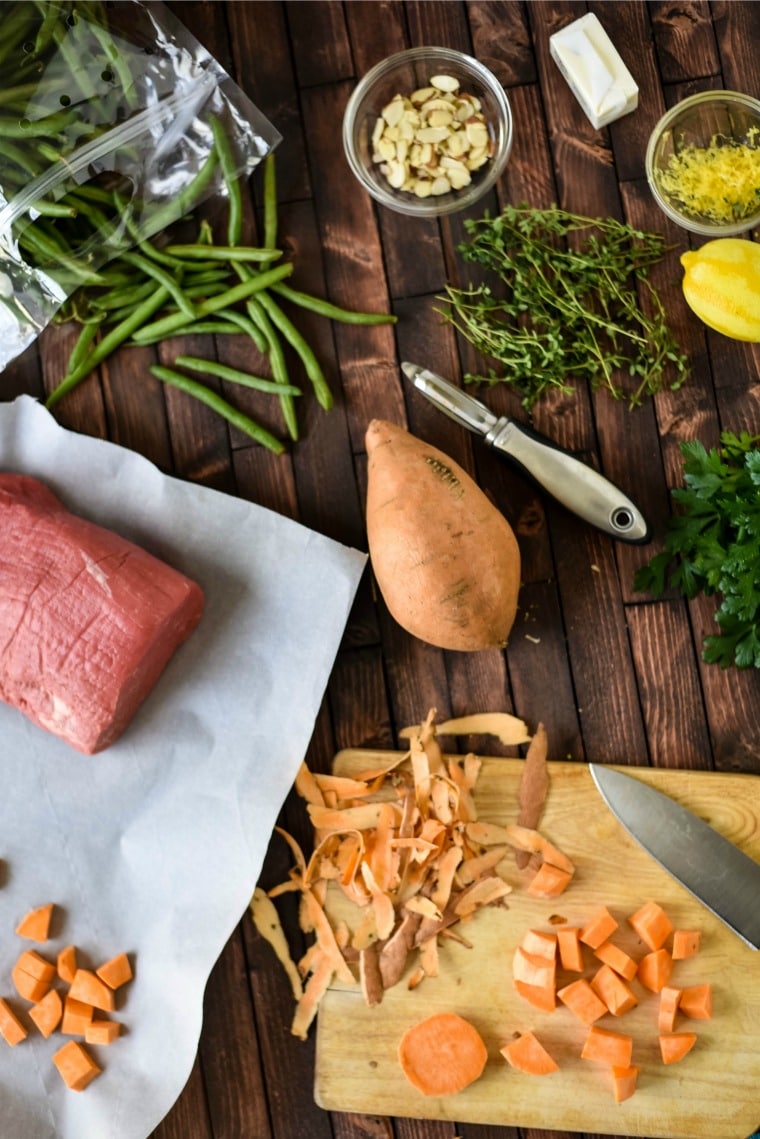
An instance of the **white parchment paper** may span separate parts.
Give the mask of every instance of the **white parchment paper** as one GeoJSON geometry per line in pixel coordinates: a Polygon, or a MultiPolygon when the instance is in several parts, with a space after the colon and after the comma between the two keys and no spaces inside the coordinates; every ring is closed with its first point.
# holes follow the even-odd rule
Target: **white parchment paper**
{"type": "Polygon", "coordinates": [[[105,1072],[81,1094],[66,1089],[50,1058],[66,1039],[57,1034],[45,1041],[35,1029],[14,1049],[0,1039],[0,1139],[145,1139],[175,1102],[192,1069],[201,1025],[203,988],[219,953],[245,910],[262,865],[273,824],[305,753],[366,556],[249,502],[165,476],[147,460],[121,447],[66,431],[31,397],[0,404],[0,470],[30,473],[48,483],[69,508],[138,542],[200,582],[206,597],[205,617],[189,641],[182,646],[122,739],[102,754],[85,758],[26,720],[19,712],[0,703],[0,991],[18,1010],[28,1006],[15,996],[9,971],[22,949],[34,946],[13,934],[16,924],[29,909],[53,900],[58,908],[50,942],[37,948],[48,956],[74,942],[94,967],[123,950],[130,954],[136,971],[116,1014],[127,1030],[112,1046],[91,1049],[105,1072]]]}

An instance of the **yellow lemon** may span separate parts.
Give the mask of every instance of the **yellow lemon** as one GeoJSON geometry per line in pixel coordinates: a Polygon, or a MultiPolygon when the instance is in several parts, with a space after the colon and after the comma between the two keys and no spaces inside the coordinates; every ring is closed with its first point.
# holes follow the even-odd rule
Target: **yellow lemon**
{"type": "Polygon", "coordinates": [[[737,238],[721,238],[708,242],[698,250],[684,253],[680,258],[685,271],[682,286],[685,299],[693,311],[705,324],[730,338],[745,341],[760,342],[760,244],[737,238]]]}

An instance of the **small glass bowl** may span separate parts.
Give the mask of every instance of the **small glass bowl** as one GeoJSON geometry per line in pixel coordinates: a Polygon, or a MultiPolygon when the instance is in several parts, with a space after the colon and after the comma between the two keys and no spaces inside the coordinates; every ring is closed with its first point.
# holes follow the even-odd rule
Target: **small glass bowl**
{"type": "Polygon", "coordinates": [[[361,184],[377,202],[395,211],[418,217],[436,217],[466,208],[474,203],[493,187],[505,167],[512,147],[513,133],[511,108],[503,87],[489,70],[475,59],[458,51],[442,47],[420,47],[394,54],[377,64],[360,81],[349,100],[343,120],[343,145],[350,167],[361,184]],[[377,162],[373,161],[373,132],[383,107],[398,94],[409,96],[414,91],[428,86],[431,76],[447,74],[459,80],[461,92],[476,96],[480,101],[490,137],[491,156],[485,164],[472,173],[472,180],[467,186],[435,196],[419,198],[412,192],[392,188],[377,162]]]}
{"type": "MultiPolygon", "coordinates": [[[[723,220],[689,206],[678,190],[674,170],[694,148],[716,154],[716,149],[745,144],[757,150],[760,162],[760,101],[746,94],[725,90],[713,90],[696,94],[683,100],[667,112],[656,125],[650,137],[646,154],[646,174],[652,192],[659,206],[674,222],[694,233],[713,238],[738,235],[760,224],[760,177],[758,181],[756,202],[749,212],[723,220]]],[[[735,184],[729,177],[726,182],[726,190],[730,196],[735,184]]]]}

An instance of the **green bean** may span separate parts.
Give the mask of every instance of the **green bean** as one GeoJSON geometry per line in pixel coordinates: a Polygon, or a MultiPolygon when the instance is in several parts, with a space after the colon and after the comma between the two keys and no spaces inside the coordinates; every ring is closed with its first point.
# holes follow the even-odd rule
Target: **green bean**
{"type": "Polygon", "coordinates": [[[56,271],[56,280],[60,279],[59,270],[63,270],[71,275],[80,285],[85,284],[97,285],[101,283],[101,279],[97,273],[81,265],[73,258],[64,253],[61,247],[56,241],[45,234],[37,226],[28,226],[21,234],[18,239],[20,245],[39,256],[52,272],[54,266],[56,271]]]}
{"type": "Polygon", "coordinates": [[[175,197],[158,208],[150,217],[150,224],[153,232],[158,232],[185,215],[203,192],[213,177],[218,161],[216,150],[212,150],[201,167],[189,183],[184,186],[175,197]]]}
{"type": "Polygon", "coordinates": [[[89,21],[89,28],[91,33],[101,46],[103,52],[119,78],[127,105],[133,110],[136,106],[133,77],[125,58],[116,46],[109,31],[95,21],[89,21]]]}
{"type": "Polygon", "coordinates": [[[246,373],[217,361],[210,361],[190,356],[178,356],[174,364],[183,367],[264,392],[296,396],[301,394],[301,389],[291,384],[282,384],[272,380],[246,373]]]}
{"type": "MultiPolygon", "coordinates": [[[[268,346],[267,341],[263,334],[253,321],[242,314],[232,310],[226,310],[219,313],[218,315],[237,329],[244,332],[252,339],[258,350],[262,355],[266,355],[268,346]]],[[[279,382],[288,382],[282,380],[279,382]]]]}
{"type": "Polygon", "coordinates": [[[50,408],[69,392],[112,352],[131,336],[151,316],[166,302],[169,294],[163,286],[158,286],[152,297],[145,301],[127,318],[108,332],[92,350],[86,360],[75,370],[69,370],[66,376],[48,397],[45,406],[50,408]]]}
{"type": "Polygon", "coordinates": [[[300,332],[268,294],[263,290],[258,293],[257,298],[272,322],[294,349],[301,359],[307,374],[313,386],[318,402],[323,409],[328,410],[333,406],[333,396],[320,365],[312,349],[300,332]]]}
{"type": "Polygon", "coordinates": [[[153,279],[119,289],[113,289],[101,297],[94,297],[90,300],[90,304],[93,309],[100,312],[105,312],[117,310],[142,302],[147,296],[152,295],[155,289],[155,284],[153,279]]]}
{"type": "Polygon", "coordinates": [[[194,320],[197,310],[191,301],[182,290],[179,282],[173,278],[161,267],[139,253],[129,252],[122,254],[121,259],[143,270],[144,273],[165,287],[176,304],[189,320],[194,320]]]}
{"type": "Polygon", "coordinates": [[[28,208],[35,211],[41,216],[51,217],[72,218],[77,217],[77,212],[76,207],[70,205],[66,206],[60,202],[48,202],[41,199],[28,208]]]}
{"type": "Polygon", "coordinates": [[[371,326],[396,323],[398,318],[393,314],[374,314],[344,309],[312,295],[294,289],[284,284],[272,285],[272,290],[285,298],[302,307],[333,320],[347,323],[371,326]]]}
{"type": "MultiPolygon", "coordinates": [[[[0,118],[0,135],[9,138],[34,138],[42,136],[57,137],[61,131],[75,122],[76,117],[73,112],[67,111],[65,112],[57,112],[37,121],[16,117],[10,118],[0,118]]],[[[60,157],[57,152],[55,157],[60,157]]]]}
{"type": "Polygon", "coordinates": [[[37,33],[35,44],[35,55],[39,56],[45,51],[52,41],[54,28],[60,16],[60,12],[56,4],[48,1],[45,5],[37,5],[38,9],[43,13],[43,18],[37,33]]]}
{"type": "Polygon", "coordinates": [[[276,176],[274,152],[270,151],[264,161],[264,246],[268,248],[275,248],[277,244],[278,216],[276,190],[276,176]]]}
{"type": "Polygon", "coordinates": [[[233,247],[239,244],[242,233],[242,197],[238,174],[234,158],[227,135],[216,116],[211,116],[211,123],[215,146],[218,154],[222,173],[227,191],[229,208],[228,217],[228,244],[233,247]]]}
{"type": "Polygon", "coordinates": [[[41,171],[41,167],[29,156],[27,152],[11,143],[6,140],[3,144],[3,157],[9,159],[22,169],[31,177],[36,177],[41,171]]]}
{"type": "Polygon", "coordinates": [[[223,417],[231,424],[268,449],[276,454],[282,454],[285,449],[284,444],[263,427],[236,409],[214,391],[195,381],[161,365],[150,366],[150,372],[160,380],[194,397],[223,417]]]}
{"type": "MultiPolygon", "coordinates": [[[[255,297],[249,297],[246,302],[246,307],[252,321],[258,326],[268,345],[271,369],[275,379],[282,383],[288,383],[290,378],[283,348],[278,334],[264,310],[255,297]]],[[[288,396],[281,396],[280,403],[283,416],[290,437],[296,442],[299,435],[295,404],[288,396]]],[[[248,272],[244,271],[244,280],[248,272]]]]}
{"type": "MultiPolygon", "coordinates": [[[[254,293],[265,288],[293,272],[293,264],[286,264],[265,271],[248,281],[243,282],[215,296],[209,298],[196,307],[197,317],[205,317],[230,307],[254,293]]],[[[134,335],[138,341],[159,335],[167,335],[185,323],[184,313],[175,313],[146,326],[134,335]]]]}
{"type": "MultiPolygon", "coordinates": [[[[186,268],[186,262],[167,254],[164,250],[157,247],[150,240],[143,237],[140,229],[130,212],[130,206],[118,194],[114,194],[114,199],[123,216],[125,227],[132,237],[138,249],[146,256],[159,263],[175,268],[186,268]]],[[[194,264],[193,269],[203,268],[216,268],[216,262],[207,261],[202,264],[194,264]]]]}
{"type": "Polygon", "coordinates": [[[68,372],[76,371],[83,364],[87,357],[93,341],[98,333],[99,327],[98,323],[85,323],[70,355],[67,367],[68,372]]]}
{"type": "MultiPolygon", "coordinates": [[[[224,335],[235,335],[239,332],[231,322],[208,320],[210,321],[197,321],[178,329],[172,333],[170,337],[189,337],[203,334],[224,335]]],[[[138,341],[131,339],[126,342],[127,346],[140,347],[161,343],[168,338],[160,336],[153,339],[138,341]]]]}
{"type": "Polygon", "coordinates": [[[197,244],[174,244],[166,247],[166,253],[180,259],[195,259],[234,262],[270,262],[282,257],[282,251],[255,247],[231,246],[216,246],[208,247],[197,244]]]}
{"type": "Polygon", "coordinates": [[[90,101],[96,100],[98,96],[95,88],[89,77],[89,72],[81,57],[83,45],[74,42],[79,38],[74,36],[76,25],[76,19],[74,23],[56,24],[53,29],[53,38],[63,59],[68,67],[70,80],[75,83],[85,100],[90,101]]]}

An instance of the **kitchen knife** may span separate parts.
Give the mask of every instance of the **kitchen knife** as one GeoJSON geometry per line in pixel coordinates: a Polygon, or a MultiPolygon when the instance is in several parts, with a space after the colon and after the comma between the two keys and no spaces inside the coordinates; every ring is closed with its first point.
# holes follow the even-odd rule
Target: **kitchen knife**
{"type": "Polygon", "coordinates": [[[589,764],[591,775],[606,804],[618,820],[639,845],[717,917],[753,949],[760,949],[760,865],[702,820],[671,798],[638,779],[608,766],[589,764]]]}
{"type": "Polygon", "coordinates": [[[482,436],[487,443],[513,461],[564,506],[611,537],[634,544],[648,542],[650,534],[648,524],[635,504],[612,483],[594,469],[523,424],[504,416],[496,416],[483,403],[437,374],[416,364],[405,362],[400,367],[419,391],[444,413],[461,425],[482,436]]]}

